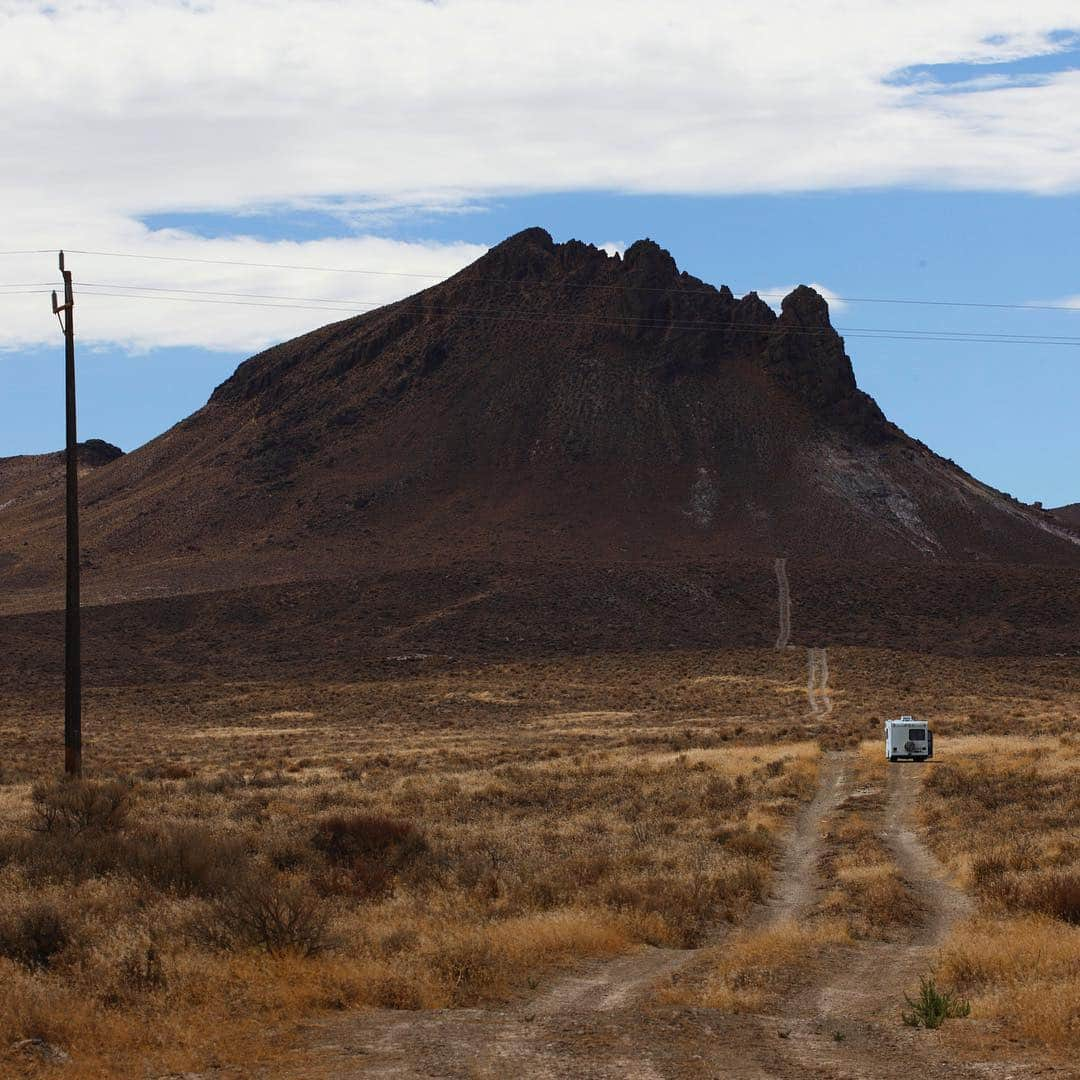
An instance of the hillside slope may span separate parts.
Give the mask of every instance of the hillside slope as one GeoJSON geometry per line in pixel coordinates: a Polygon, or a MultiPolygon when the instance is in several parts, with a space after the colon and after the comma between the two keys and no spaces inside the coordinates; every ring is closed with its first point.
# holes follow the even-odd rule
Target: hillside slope
{"type": "MultiPolygon", "coordinates": [[[[66,451],[51,453],[0,458],[0,509],[9,509],[20,503],[32,502],[36,505],[55,503],[58,484],[62,487],[66,466],[66,451]]],[[[79,473],[83,477],[123,456],[123,450],[102,440],[92,439],[78,445],[79,473]]]]}
{"type": "Polygon", "coordinates": [[[1080,532],[1080,503],[1075,503],[1052,509],[1051,513],[1058,521],[1074,531],[1080,532]]]}

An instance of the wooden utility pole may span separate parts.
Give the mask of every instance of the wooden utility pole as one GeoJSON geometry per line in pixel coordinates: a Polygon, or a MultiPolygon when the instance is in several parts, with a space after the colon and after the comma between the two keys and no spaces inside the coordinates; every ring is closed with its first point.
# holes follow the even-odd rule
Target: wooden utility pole
{"type": "Polygon", "coordinates": [[[62,250],[59,254],[59,266],[64,282],[64,305],[59,305],[56,292],[51,293],[53,310],[60,320],[65,336],[66,438],[66,596],[65,627],[65,771],[69,777],[79,777],[82,773],[81,699],[82,695],[81,676],[80,561],[78,487],[78,449],[77,436],[72,273],[66,267],[62,250]]]}

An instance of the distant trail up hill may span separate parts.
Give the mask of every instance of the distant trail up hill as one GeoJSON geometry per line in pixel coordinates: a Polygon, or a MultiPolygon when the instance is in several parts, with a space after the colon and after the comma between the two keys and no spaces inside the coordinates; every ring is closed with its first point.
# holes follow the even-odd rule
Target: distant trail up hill
{"type": "MultiPolygon", "coordinates": [[[[405,626],[372,628],[373,639],[421,643],[462,630],[461,644],[520,639],[542,608],[550,619],[576,612],[549,642],[600,638],[573,630],[603,620],[604,602],[569,596],[575,580],[618,580],[619,635],[608,646],[775,638],[775,617],[767,617],[775,557],[791,560],[794,640],[815,618],[867,641],[905,603],[904,582],[957,581],[955,565],[978,566],[981,582],[1006,564],[1022,596],[1029,567],[1043,576],[1035,593],[1060,597],[1066,624],[1080,608],[1080,596],[1060,594],[1080,563],[1080,543],[1056,518],[986,487],[899,430],[860,389],[822,297],[802,285],[785,298],[779,316],[753,292],[741,299],[679,271],[669,254],[650,241],[637,241],[621,258],[577,242],[556,245],[544,230],[531,229],[507,239],[458,275],[413,297],[279,345],[242,364],[199,411],[151,443],[86,477],[84,488],[88,597],[99,604],[252,585],[347,578],[417,589],[421,580],[441,583],[405,626]],[[848,609],[806,610],[811,562],[816,582],[836,581],[848,609]],[[735,627],[742,603],[765,606],[765,624],[735,627]],[[721,592],[730,611],[709,613],[721,592]]],[[[0,613],[55,607],[62,507],[54,490],[0,510],[0,613]]],[[[978,633],[948,629],[966,614],[949,589],[948,605],[917,632],[922,643],[984,648],[1016,636],[1016,616],[976,600],[978,633]]],[[[360,601],[350,619],[371,614],[360,601]]]]}

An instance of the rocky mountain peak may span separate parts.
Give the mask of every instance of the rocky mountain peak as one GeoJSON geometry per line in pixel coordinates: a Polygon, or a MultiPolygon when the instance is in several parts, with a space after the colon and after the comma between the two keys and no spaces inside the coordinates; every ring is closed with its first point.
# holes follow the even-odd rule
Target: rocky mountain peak
{"type": "Polygon", "coordinates": [[[828,304],[824,297],[811,287],[800,284],[782,300],[780,320],[781,324],[809,328],[831,328],[830,314],[828,304]]]}
{"type": "Polygon", "coordinates": [[[669,252],[650,239],[645,238],[634,242],[626,251],[622,258],[623,267],[628,271],[641,274],[653,280],[675,279],[680,275],[676,262],[669,252]]]}

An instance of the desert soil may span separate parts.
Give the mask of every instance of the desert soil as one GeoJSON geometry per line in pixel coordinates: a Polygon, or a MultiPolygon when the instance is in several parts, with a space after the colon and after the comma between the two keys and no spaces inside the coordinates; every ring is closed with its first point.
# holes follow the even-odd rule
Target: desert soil
{"type": "MultiPolygon", "coordinates": [[[[652,1080],[656,1078],[875,1080],[899,1076],[944,1078],[1075,1077],[1078,1071],[1034,1056],[1035,1049],[1004,1040],[987,1022],[970,1020],[933,1032],[905,1027],[898,1017],[904,994],[914,990],[952,924],[969,913],[969,899],[953,886],[914,828],[913,811],[926,766],[897,764],[889,768],[885,840],[906,881],[927,912],[919,924],[903,928],[894,941],[864,941],[832,951],[785,1000],[774,1015],[726,1014],[711,1009],[662,1004],[657,989],[693,977],[703,951],[651,947],[613,960],[592,962],[535,988],[531,996],[497,1008],[417,1011],[366,1011],[320,1020],[306,1027],[303,1039],[266,1079],[381,1077],[408,1080],[421,1077],[652,1080]]],[[[816,871],[823,847],[822,824],[844,799],[858,794],[851,753],[831,753],[825,758],[818,792],[789,835],[770,900],[750,917],[756,928],[807,915],[824,887],[816,871]]],[[[719,928],[707,944],[721,944],[729,930],[719,928]]]]}

